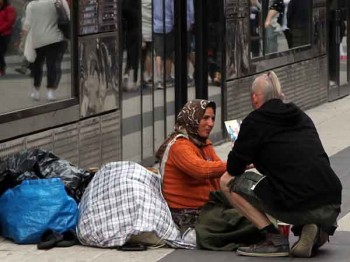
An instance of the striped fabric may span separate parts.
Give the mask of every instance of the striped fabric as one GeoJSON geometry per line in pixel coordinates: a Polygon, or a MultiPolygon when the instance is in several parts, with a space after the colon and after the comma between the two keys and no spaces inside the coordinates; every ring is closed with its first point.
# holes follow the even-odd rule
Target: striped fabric
{"type": "Polygon", "coordinates": [[[77,234],[79,239],[83,245],[102,247],[112,247],[124,245],[130,237],[134,235],[138,235],[143,232],[153,232],[161,239],[173,247],[188,248],[195,248],[189,243],[182,241],[180,233],[173,221],[168,207],[161,193],[161,178],[137,163],[125,161],[108,163],[97,172],[87,188],[83,196],[79,206],[79,220],[77,228],[77,234]]]}

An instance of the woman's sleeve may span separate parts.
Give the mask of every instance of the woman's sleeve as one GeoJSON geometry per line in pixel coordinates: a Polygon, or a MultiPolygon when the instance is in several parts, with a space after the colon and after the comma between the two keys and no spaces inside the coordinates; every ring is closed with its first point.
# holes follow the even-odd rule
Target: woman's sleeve
{"type": "Polygon", "coordinates": [[[31,13],[32,7],[31,3],[29,3],[26,8],[25,13],[25,18],[22,28],[25,31],[29,31],[31,23],[32,15],[32,11],[31,13]]]}
{"type": "Polygon", "coordinates": [[[226,162],[219,160],[206,160],[202,157],[197,154],[195,147],[191,146],[189,141],[178,140],[170,149],[169,156],[178,169],[196,179],[200,179],[217,178],[221,176],[226,170],[226,162]]]}

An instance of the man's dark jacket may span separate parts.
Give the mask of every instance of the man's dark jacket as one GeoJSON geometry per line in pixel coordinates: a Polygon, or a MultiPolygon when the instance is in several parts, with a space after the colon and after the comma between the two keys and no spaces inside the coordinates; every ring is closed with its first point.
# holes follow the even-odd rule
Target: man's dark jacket
{"type": "Polygon", "coordinates": [[[342,184],[330,165],[328,156],[325,152],[316,129],[311,119],[293,103],[284,103],[278,99],[271,99],[258,109],[251,112],[242,123],[239,135],[234,147],[228,156],[227,171],[233,176],[241,175],[245,170],[246,165],[253,163],[259,172],[267,177],[260,182],[254,191],[267,204],[279,209],[304,209],[318,207],[327,204],[341,204],[341,194],[342,184]]]}

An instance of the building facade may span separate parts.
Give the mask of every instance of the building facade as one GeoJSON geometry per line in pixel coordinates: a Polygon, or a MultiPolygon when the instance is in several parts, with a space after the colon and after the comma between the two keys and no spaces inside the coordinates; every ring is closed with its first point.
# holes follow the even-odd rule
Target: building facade
{"type": "Polygon", "coordinates": [[[111,161],[128,160],[150,165],[154,164],[154,153],[167,135],[173,130],[176,114],[187,100],[197,98],[213,99],[217,105],[216,124],[211,137],[214,142],[224,141],[227,136],[224,126],[224,120],[242,118],[251,111],[249,96],[250,86],[256,75],[273,69],[280,79],[287,101],[292,101],[302,108],[307,109],[348,94],[349,65],[347,56],[348,26],[348,2],[341,0],[293,0],[285,1],[271,21],[266,21],[274,1],[264,0],[84,0],[70,2],[71,20],[71,35],[60,65],[61,75],[54,102],[46,99],[46,78],[49,73],[44,67],[40,100],[34,100],[30,97],[33,81],[29,71],[19,73],[24,57],[19,33],[25,20],[26,10],[22,0],[12,0],[11,4],[17,9],[17,19],[12,32],[10,47],[6,56],[6,74],[0,78],[0,88],[2,95],[0,118],[0,158],[24,149],[39,148],[47,149],[83,168],[96,167],[111,161]]]}

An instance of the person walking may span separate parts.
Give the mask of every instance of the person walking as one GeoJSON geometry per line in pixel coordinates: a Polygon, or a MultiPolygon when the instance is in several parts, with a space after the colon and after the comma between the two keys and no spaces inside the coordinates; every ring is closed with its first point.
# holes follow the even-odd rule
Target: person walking
{"type": "MultiPolygon", "coordinates": [[[[47,73],[47,101],[56,101],[56,96],[55,92],[60,82],[62,72],[61,67],[63,56],[67,48],[67,43],[62,32],[58,29],[57,22],[57,12],[55,6],[55,0],[37,0],[29,3],[26,9],[25,19],[23,28],[25,32],[31,31],[32,41],[32,45],[36,53],[36,58],[33,64],[33,69],[34,87],[31,93],[31,98],[37,101],[40,100],[40,91],[39,93],[43,75],[43,65],[46,61],[47,73]]],[[[60,0],[69,18],[70,16],[70,10],[66,0],[60,0]]]]}
{"type": "Polygon", "coordinates": [[[0,77],[5,75],[6,67],[5,57],[12,32],[16,19],[16,12],[14,7],[10,5],[10,3],[6,0],[0,0],[0,77]]]}

